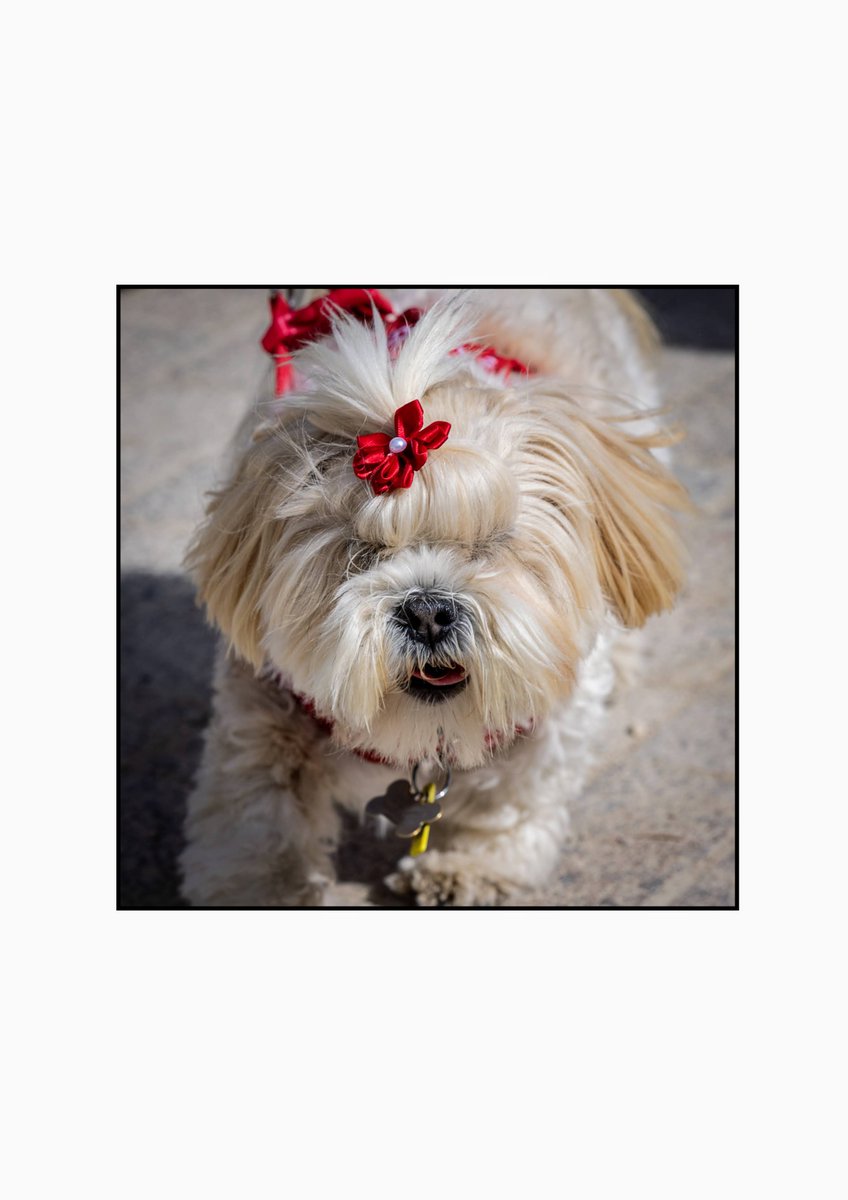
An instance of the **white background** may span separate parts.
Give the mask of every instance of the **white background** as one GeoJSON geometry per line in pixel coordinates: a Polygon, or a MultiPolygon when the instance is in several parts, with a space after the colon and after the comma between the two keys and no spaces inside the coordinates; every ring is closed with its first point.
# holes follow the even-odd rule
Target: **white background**
{"type": "Polygon", "coordinates": [[[841,924],[845,847],[844,551],[845,415],[841,47],[830,5],[644,5],[442,4],[424,6],[240,4],[236,10],[182,3],[41,5],[6,17],[4,356],[4,798],[6,1194],[17,1197],[479,1197],[829,1197],[844,1193],[844,937],[841,924]],[[742,859],[740,912],[115,913],[115,285],[358,281],[441,284],[741,284],[742,859]]]}

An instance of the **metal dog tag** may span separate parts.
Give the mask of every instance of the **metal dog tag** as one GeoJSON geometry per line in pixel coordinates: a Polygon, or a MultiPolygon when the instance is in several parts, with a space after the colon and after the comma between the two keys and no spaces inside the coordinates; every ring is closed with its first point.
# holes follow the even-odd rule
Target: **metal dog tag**
{"type": "Polygon", "coordinates": [[[426,800],[423,794],[413,792],[408,781],[401,779],[392,783],[383,795],[374,798],[366,805],[366,813],[371,816],[384,816],[395,826],[395,835],[405,839],[415,839],[426,825],[430,825],[441,817],[442,811],[439,802],[426,800]]]}

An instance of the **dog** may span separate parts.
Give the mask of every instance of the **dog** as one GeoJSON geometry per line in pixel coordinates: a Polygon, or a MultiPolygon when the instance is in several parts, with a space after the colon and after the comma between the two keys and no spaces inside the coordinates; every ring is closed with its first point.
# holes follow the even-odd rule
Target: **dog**
{"type": "Polygon", "coordinates": [[[671,435],[658,424],[653,325],[630,293],[616,289],[515,289],[438,293],[337,289],[297,309],[275,294],[265,347],[276,360],[276,386],[240,427],[225,483],[213,496],[186,559],[209,619],[224,635],[215,675],[213,714],[186,822],[186,847],[181,860],[183,896],[194,906],[333,906],[334,863],[346,811],[397,841],[398,861],[385,886],[417,905],[487,906],[504,904],[549,877],[568,832],[568,806],[584,783],[615,681],[613,648],[652,615],[670,609],[683,581],[683,555],[676,517],[688,502],[668,463],[671,435]]]}

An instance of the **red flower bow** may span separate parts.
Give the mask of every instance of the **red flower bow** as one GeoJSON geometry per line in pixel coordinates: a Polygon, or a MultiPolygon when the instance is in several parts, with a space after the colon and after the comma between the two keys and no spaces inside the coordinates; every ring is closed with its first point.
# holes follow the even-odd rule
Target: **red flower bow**
{"type": "Polygon", "coordinates": [[[444,421],[435,421],[423,429],[424,414],[420,401],[414,400],[397,410],[394,417],[395,437],[391,438],[386,432],[361,435],[357,438],[358,449],[352,466],[358,478],[369,479],[375,495],[380,495],[392,490],[410,487],[415,473],[425,465],[429,452],[442,446],[449,436],[451,425],[444,421]]]}
{"type": "Polygon", "coordinates": [[[332,311],[339,308],[361,322],[372,321],[374,307],[384,321],[393,311],[391,304],[375,289],[357,288],[339,288],[300,309],[292,309],[282,294],[276,293],[270,300],[271,324],[262,340],[262,347],[275,358],[277,367],[276,394],[281,395],[291,387],[292,374],[289,358],[292,352],[307,343],[316,340],[330,332],[332,311]]]}

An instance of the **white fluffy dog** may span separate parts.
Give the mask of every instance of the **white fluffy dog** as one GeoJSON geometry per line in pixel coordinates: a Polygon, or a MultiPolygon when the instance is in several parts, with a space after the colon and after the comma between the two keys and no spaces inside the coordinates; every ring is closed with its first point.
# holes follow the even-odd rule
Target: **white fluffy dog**
{"type": "Polygon", "coordinates": [[[652,327],[628,293],[590,289],[508,289],[438,297],[346,289],[295,313],[282,300],[265,344],[278,358],[278,393],[242,426],[230,479],[213,497],[188,559],[208,613],[227,639],[216,672],[214,711],[195,791],[189,802],[183,895],[195,905],[333,905],[334,853],[345,808],[361,815],[370,801],[412,839],[387,885],[421,904],[492,905],[546,880],[567,831],[567,803],[580,790],[613,681],[613,640],[671,605],[681,583],[681,550],[672,513],[686,501],[657,448],[669,442],[648,412],[657,403],[650,363],[652,327]]]}

